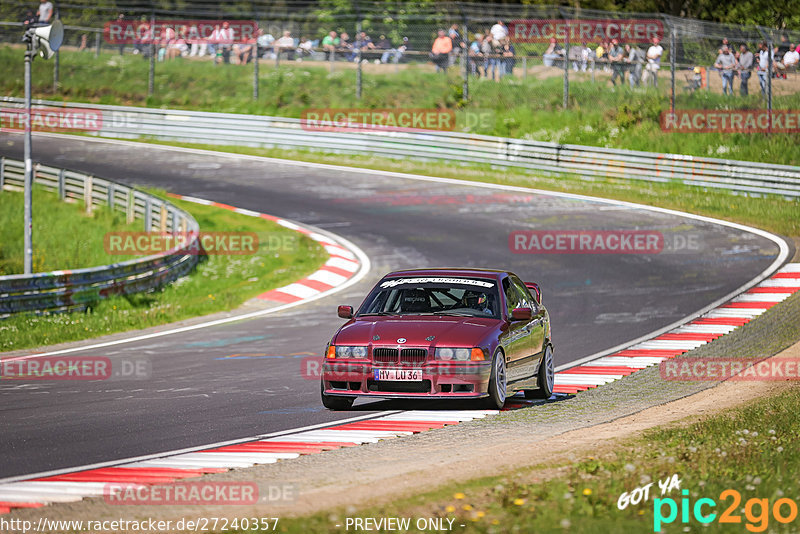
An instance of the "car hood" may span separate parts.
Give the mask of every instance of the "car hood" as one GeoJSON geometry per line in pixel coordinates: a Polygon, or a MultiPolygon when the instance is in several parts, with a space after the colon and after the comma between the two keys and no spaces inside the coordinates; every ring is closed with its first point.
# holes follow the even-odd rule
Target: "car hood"
{"type": "Polygon", "coordinates": [[[473,317],[429,316],[379,317],[355,318],[341,328],[334,338],[334,343],[338,345],[399,345],[398,339],[405,338],[405,346],[471,347],[479,345],[502,324],[501,320],[473,317]]]}

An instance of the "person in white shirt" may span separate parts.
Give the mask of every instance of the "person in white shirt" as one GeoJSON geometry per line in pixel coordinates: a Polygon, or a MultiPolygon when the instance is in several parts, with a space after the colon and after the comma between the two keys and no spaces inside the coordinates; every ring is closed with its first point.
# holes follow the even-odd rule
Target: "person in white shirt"
{"type": "Polygon", "coordinates": [[[507,37],[509,32],[507,27],[502,20],[498,20],[496,24],[491,27],[490,32],[492,34],[492,38],[495,43],[498,43],[507,37]]]}
{"type": "Polygon", "coordinates": [[[649,47],[646,55],[647,63],[644,76],[642,81],[646,84],[648,80],[644,78],[652,77],[653,81],[653,86],[657,88],[657,77],[660,67],[660,63],[663,53],[663,49],[660,45],[660,39],[657,37],[653,37],[652,41],[653,45],[649,47]]]}
{"type": "Polygon", "coordinates": [[[41,0],[39,8],[37,12],[38,18],[39,23],[43,23],[50,24],[53,13],[54,8],[53,4],[49,1],[45,0],[41,0]]]}
{"type": "Polygon", "coordinates": [[[770,56],[771,56],[774,64],[774,52],[770,54],[769,48],[766,42],[760,42],[759,48],[757,72],[762,94],[766,96],[766,92],[768,77],[770,56]]]}
{"type": "Polygon", "coordinates": [[[786,52],[783,58],[783,62],[786,69],[796,68],[800,62],[800,52],[798,52],[794,44],[790,45],[790,50],[786,52]]]}

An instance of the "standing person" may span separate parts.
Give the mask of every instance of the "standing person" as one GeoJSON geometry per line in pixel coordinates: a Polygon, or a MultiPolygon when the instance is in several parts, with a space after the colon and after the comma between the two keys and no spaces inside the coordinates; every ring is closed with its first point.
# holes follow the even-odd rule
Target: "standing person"
{"type": "Polygon", "coordinates": [[[480,66],[483,62],[482,46],[484,38],[482,34],[475,34],[475,39],[471,44],[468,51],[470,70],[471,74],[481,77],[481,68],[480,66]]]}
{"type": "Polygon", "coordinates": [[[28,27],[29,28],[38,22],[38,16],[34,14],[34,12],[30,9],[28,9],[24,18],[22,22],[23,26],[23,30],[27,31],[28,27]]]}
{"type": "Polygon", "coordinates": [[[720,71],[722,80],[723,94],[733,94],[733,78],[736,71],[736,61],[734,57],[730,52],[728,46],[723,45],[720,55],[717,58],[714,67],[720,71]]]}
{"type": "Polygon", "coordinates": [[[650,46],[647,52],[647,61],[646,72],[653,78],[653,86],[657,88],[658,86],[658,72],[660,69],[660,63],[663,52],[663,48],[660,44],[660,39],[657,37],[653,37],[652,42],[652,46],[650,46]]]}
{"type": "Polygon", "coordinates": [[[749,51],[746,45],[742,44],[740,47],[740,51],[737,66],[740,77],[740,92],[741,96],[745,96],[749,95],[748,82],[751,75],[754,59],[753,53],[749,51]]]}
{"type": "Polygon", "coordinates": [[[616,84],[616,78],[619,78],[621,84],[624,84],[624,50],[619,44],[618,39],[614,38],[611,42],[611,48],[609,49],[608,56],[612,69],[611,82],[614,87],[616,84]]]}
{"type": "Polygon", "coordinates": [[[513,75],[513,71],[515,64],[515,49],[508,38],[504,38],[502,41],[501,52],[501,56],[502,63],[500,71],[500,78],[504,75],[513,75]]]}
{"type": "Polygon", "coordinates": [[[449,55],[453,48],[452,40],[446,35],[444,30],[439,30],[432,46],[430,56],[432,61],[436,66],[436,71],[446,72],[449,65],[449,55]]]}
{"type": "Polygon", "coordinates": [[[500,42],[504,39],[508,37],[509,33],[508,28],[502,20],[499,20],[491,27],[490,32],[492,36],[492,40],[500,47],[500,42]]]}
{"type": "Polygon", "coordinates": [[[632,47],[626,43],[625,48],[627,55],[625,60],[629,65],[629,83],[631,88],[639,86],[642,76],[642,70],[645,59],[645,55],[643,50],[637,47],[632,47]]]}
{"type": "Polygon", "coordinates": [[[481,52],[483,57],[484,77],[488,78],[490,69],[493,65],[494,58],[493,57],[492,37],[489,29],[486,29],[481,45],[481,52]]]}
{"type": "MultiPolygon", "coordinates": [[[[124,21],[125,17],[124,14],[120,13],[117,17],[115,22],[122,28],[124,28],[124,21]]],[[[124,42],[120,42],[118,46],[118,50],[120,56],[124,54],[125,43],[124,42]]]]}
{"type": "MultiPolygon", "coordinates": [[[[766,96],[767,82],[767,77],[770,75],[769,70],[770,53],[767,43],[762,41],[759,46],[758,62],[757,71],[762,95],[766,96]]],[[[774,53],[773,58],[774,60],[774,53]]]]}
{"type": "Polygon", "coordinates": [[[53,14],[54,7],[51,1],[46,0],[42,0],[37,11],[38,21],[41,24],[50,24],[53,14]]]}

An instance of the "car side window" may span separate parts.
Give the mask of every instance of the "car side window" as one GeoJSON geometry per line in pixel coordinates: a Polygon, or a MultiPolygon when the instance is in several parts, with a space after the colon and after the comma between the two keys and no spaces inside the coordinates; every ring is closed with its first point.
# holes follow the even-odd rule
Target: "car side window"
{"type": "Polygon", "coordinates": [[[520,293],[513,283],[510,278],[505,278],[503,281],[503,287],[506,298],[507,310],[509,317],[513,309],[521,307],[525,307],[524,301],[521,297],[520,293]]]}
{"type": "Polygon", "coordinates": [[[517,278],[511,276],[512,285],[520,295],[520,307],[526,307],[531,308],[534,315],[538,313],[538,308],[535,300],[531,295],[527,287],[517,278]]]}

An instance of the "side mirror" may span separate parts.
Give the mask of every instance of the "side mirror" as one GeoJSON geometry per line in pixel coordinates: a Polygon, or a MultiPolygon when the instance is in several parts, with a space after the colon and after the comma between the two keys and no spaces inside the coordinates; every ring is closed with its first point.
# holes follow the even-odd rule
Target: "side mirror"
{"type": "Polygon", "coordinates": [[[516,321],[531,320],[532,316],[532,308],[516,308],[512,310],[511,317],[511,321],[516,321]]]}
{"type": "Polygon", "coordinates": [[[532,294],[537,303],[537,304],[541,305],[541,300],[542,300],[540,287],[537,283],[527,282],[525,284],[532,294]]]}
{"type": "Polygon", "coordinates": [[[346,305],[338,305],[337,312],[339,317],[345,319],[351,319],[353,316],[353,307],[346,305]]]}

